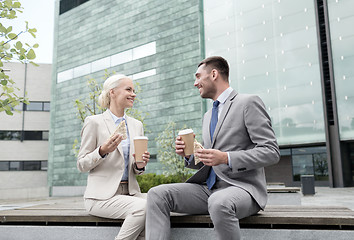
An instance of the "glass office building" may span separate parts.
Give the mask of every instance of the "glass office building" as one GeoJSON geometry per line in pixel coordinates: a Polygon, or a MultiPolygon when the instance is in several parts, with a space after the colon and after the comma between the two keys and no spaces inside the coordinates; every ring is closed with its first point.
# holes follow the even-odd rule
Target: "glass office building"
{"type": "MultiPolygon", "coordinates": [[[[283,182],[290,187],[300,185],[300,175],[315,175],[316,184],[335,187],[352,186],[354,181],[354,76],[352,66],[354,62],[354,30],[350,27],[354,20],[354,14],[349,10],[354,8],[354,2],[349,0],[219,0],[180,0],[176,1],[146,0],[125,2],[112,0],[98,1],[56,0],[56,19],[53,85],[54,96],[52,102],[55,106],[52,112],[49,168],[51,173],[49,179],[52,190],[66,189],[85,185],[85,178],[75,170],[76,160],[72,152],[72,140],[79,137],[81,124],[75,117],[75,109],[71,106],[75,98],[87,96],[88,92],[84,87],[87,75],[99,79],[103,76],[105,70],[125,73],[141,84],[140,104],[136,106],[139,110],[149,112],[145,119],[149,139],[155,139],[169,121],[175,121],[180,128],[185,124],[200,133],[202,115],[210,106],[210,102],[202,100],[193,85],[193,75],[200,60],[208,56],[219,55],[227,59],[230,65],[230,85],[239,92],[259,95],[265,103],[281,148],[281,159],[279,163],[266,169],[268,182],[283,182]]],[[[161,173],[157,146],[152,140],[148,145],[153,158],[147,171],[161,173]]]]}
{"type": "Polygon", "coordinates": [[[350,10],[354,5],[352,1],[339,0],[327,1],[300,0],[296,1],[283,0],[229,1],[211,1],[204,1],[205,56],[220,55],[229,60],[231,69],[231,85],[240,92],[257,94],[263,99],[271,116],[274,129],[282,150],[282,159],[278,166],[270,167],[267,172],[276,169],[279,176],[269,174],[269,180],[284,181],[290,185],[296,185],[301,175],[308,174],[314,175],[319,184],[338,186],[353,185],[353,146],[351,142],[354,138],[353,87],[353,54],[354,32],[349,26],[354,22],[354,15],[350,10]],[[281,165],[285,168],[292,169],[284,174],[279,170],[281,165]]]}

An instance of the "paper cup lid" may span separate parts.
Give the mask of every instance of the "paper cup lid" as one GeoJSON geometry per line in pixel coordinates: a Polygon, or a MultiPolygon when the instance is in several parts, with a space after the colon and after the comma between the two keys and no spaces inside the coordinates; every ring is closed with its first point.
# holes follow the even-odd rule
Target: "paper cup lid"
{"type": "Polygon", "coordinates": [[[187,129],[179,131],[178,135],[184,135],[188,134],[193,133],[193,130],[191,129],[187,129]]]}
{"type": "Polygon", "coordinates": [[[134,137],[134,140],[148,140],[148,137],[144,136],[138,136],[134,137]]]}

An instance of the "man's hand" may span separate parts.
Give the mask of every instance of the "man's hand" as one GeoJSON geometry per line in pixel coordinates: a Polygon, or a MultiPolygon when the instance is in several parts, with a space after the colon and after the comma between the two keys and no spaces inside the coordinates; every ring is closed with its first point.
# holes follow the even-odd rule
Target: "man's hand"
{"type": "Polygon", "coordinates": [[[213,149],[201,149],[197,150],[195,155],[199,157],[200,161],[204,163],[204,165],[211,166],[216,166],[222,164],[228,164],[228,154],[219,150],[213,149]]]}
{"type": "Polygon", "coordinates": [[[101,146],[100,145],[99,154],[102,156],[106,155],[106,154],[114,151],[123,139],[123,135],[121,134],[116,134],[111,137],[101,146]]]}
{"type": "Polygon", "coordinates": [[[185,143],[183,142],[181,137],[179,136],[177,136],[175,143],[176,154],[180,155],[180,156],[189,158],[190,156],[191,155],[186,156],[184,153],[185,143]]]}

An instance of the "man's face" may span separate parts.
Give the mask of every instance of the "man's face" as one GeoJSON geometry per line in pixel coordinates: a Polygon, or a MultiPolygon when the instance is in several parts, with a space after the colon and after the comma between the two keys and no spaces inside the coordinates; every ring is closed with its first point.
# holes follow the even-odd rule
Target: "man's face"
{"type": "Polygon", "coordinates": [[[193,85],[199,89],[200,96],[203,98],[210,98],[212,99],[216,92],[216,88],[214,86],[214,82],[212,76],[213,73],[211,69],[207,67],[206,68],[204,63],[203,65],[199,66],[195,74],[196,79],[193,85]]]}

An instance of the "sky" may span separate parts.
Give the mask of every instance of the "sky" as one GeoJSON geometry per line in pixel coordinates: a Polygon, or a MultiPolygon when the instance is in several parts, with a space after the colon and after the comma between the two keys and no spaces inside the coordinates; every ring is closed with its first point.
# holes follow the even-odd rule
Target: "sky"
{"type": "Polygon", "coordinates": [[[18,33],[25,29],[25,21],[28,21],[30,28],[37,28],[36,38],[34,38],[29,34],[21,34],[19,39],[22,43],[26,42],[31,45],[38,42],[39,46],[36,50],[35,48],[36,58],[33,62],[40,63],[48,63],[50,64],[54,61],[52,60],[53,54],[53,40],[54,18],[54,6],[55,0],[20,0],[21,5],[23,13],[17,13],[18,18],[1,22],[5,27],[12,26],[14,33],[18,33]]]}

